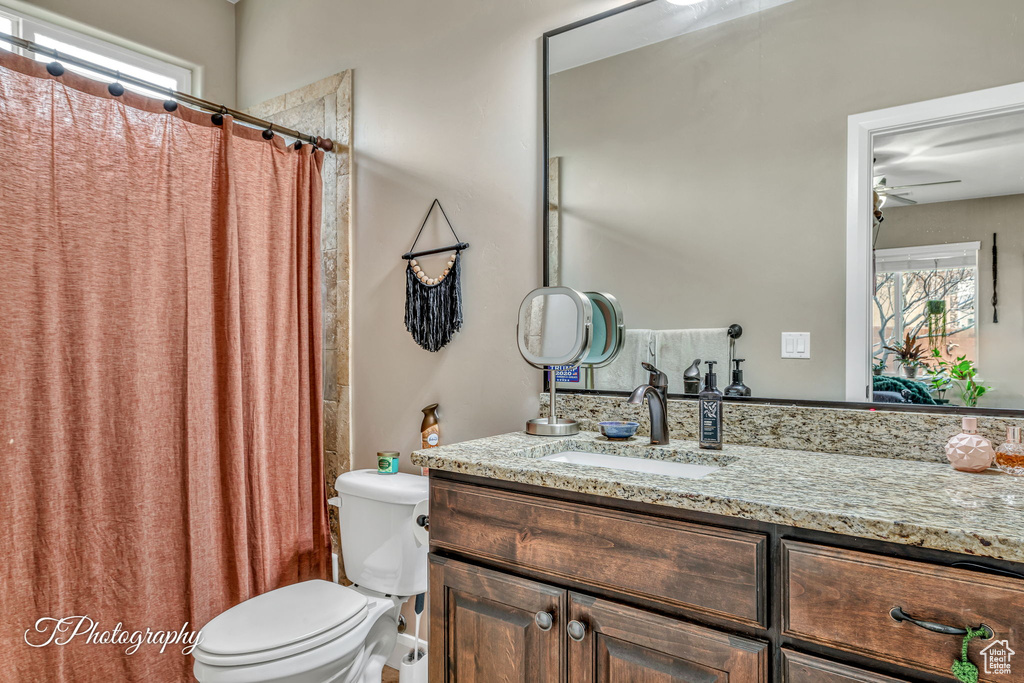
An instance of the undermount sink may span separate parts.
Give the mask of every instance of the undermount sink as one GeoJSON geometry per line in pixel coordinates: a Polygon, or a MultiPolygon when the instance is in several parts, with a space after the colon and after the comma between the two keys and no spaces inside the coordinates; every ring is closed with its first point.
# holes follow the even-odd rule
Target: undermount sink
{"type": "Polygon", "coordinates": [[[540,460],[584,465],[609,469],[622,470],[691,479],[700,479],[722,468],[718,466],[686,463],[637,457],[631,457],[576,451],[566,451],[543,456],[540,460]]]}

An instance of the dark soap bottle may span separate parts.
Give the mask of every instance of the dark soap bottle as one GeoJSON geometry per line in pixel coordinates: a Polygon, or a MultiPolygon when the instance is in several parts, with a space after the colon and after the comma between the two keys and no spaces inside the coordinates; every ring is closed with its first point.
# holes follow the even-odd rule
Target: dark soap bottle
{"type": "Polygon", "coordinates": [[[700,367],[701,359],[694,359],[692,364],[683,372],[684,394],[698,395],[701,389],[701,384],[700,367]]]}
{"type": "Polygon", "coordinates": [[[745,359],[733,359],[735,366],[732,372],[732,382],[724,391],[724,396],[732,396],[747,397],[751,396],[751,389],[743,383],[743,372],[740,368],[740,363],[745,362],[745,359]]]}
{"type": "Polygon", "coordinates": [[[699,446],[703,449],[722,450],[722,435],[723,395],[716,385],[716,375],[714,371],[715,361],[707,361],[708,371],[705,377],[704,387],[700,393],[698,402],[699,420],[699,446]]]}

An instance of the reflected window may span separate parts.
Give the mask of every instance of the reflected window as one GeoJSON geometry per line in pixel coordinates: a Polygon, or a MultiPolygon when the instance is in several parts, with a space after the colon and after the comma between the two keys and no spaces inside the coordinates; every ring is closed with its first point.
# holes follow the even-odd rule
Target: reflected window
{"type": "Polygon", "coordinates": [[[977,364],[978,317],[977,312],[977,255],[980,243],[968,243],[875,250],[875,280],[873,304],[873,361],[888,374],[898,371],[894,352],[885,348],[903,340],[909,335],[925,346],[928,358],[937,350],[947,361],[963,356],[977,364]]]}

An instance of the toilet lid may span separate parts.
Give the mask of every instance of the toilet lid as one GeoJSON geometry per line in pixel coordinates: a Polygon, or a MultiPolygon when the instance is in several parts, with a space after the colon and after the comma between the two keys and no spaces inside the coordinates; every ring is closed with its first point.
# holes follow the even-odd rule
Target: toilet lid
{"type": "Polygon", "coordinates": [[[273,590],[240,603],[216,617],[202,629],[200,649],[208,653],[222,655],[237,655],[281,648],[319,635],[329,630],[345,630],[337,628],[347,621],[359,622],[364,615],[368,598],[355,590],[325,580],[311,580],[273,590]]]}

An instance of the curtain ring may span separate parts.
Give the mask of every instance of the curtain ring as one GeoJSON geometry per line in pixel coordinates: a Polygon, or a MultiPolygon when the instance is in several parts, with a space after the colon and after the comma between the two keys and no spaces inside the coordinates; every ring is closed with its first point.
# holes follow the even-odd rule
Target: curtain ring
{"type": "Polygon", "coordinates": [[[108,85],[108,92],[115,97],[119,97],[123,95],[125,91],[124,86],[119,82],[121,77],[120,71],[116,71],[116,80],[108,85]]]}
{"type": "Polygon", "coordinates": [[[54,60],[46,65],[46,69],[49,74],[55,77],[59,77],[63,75],[65,71],[64,66],[59,61],[59,53],[55,48],[53,51],[53,58],[54,60]]]}
{"type": "Polygon", "coordinates": [[[273,126],[272,122],[267,129],[262,132],[262,137],[266,140],[272,140],[274,137],[273,126]]]}
{"type": "Polygon", "coordinates": [[[212,122],[216,125],[219,126],[223,125],[224,117],[227,113],[226,107],[222,105],[220,111],[221,112],[214,113],[211,117],[212,122]]]}

